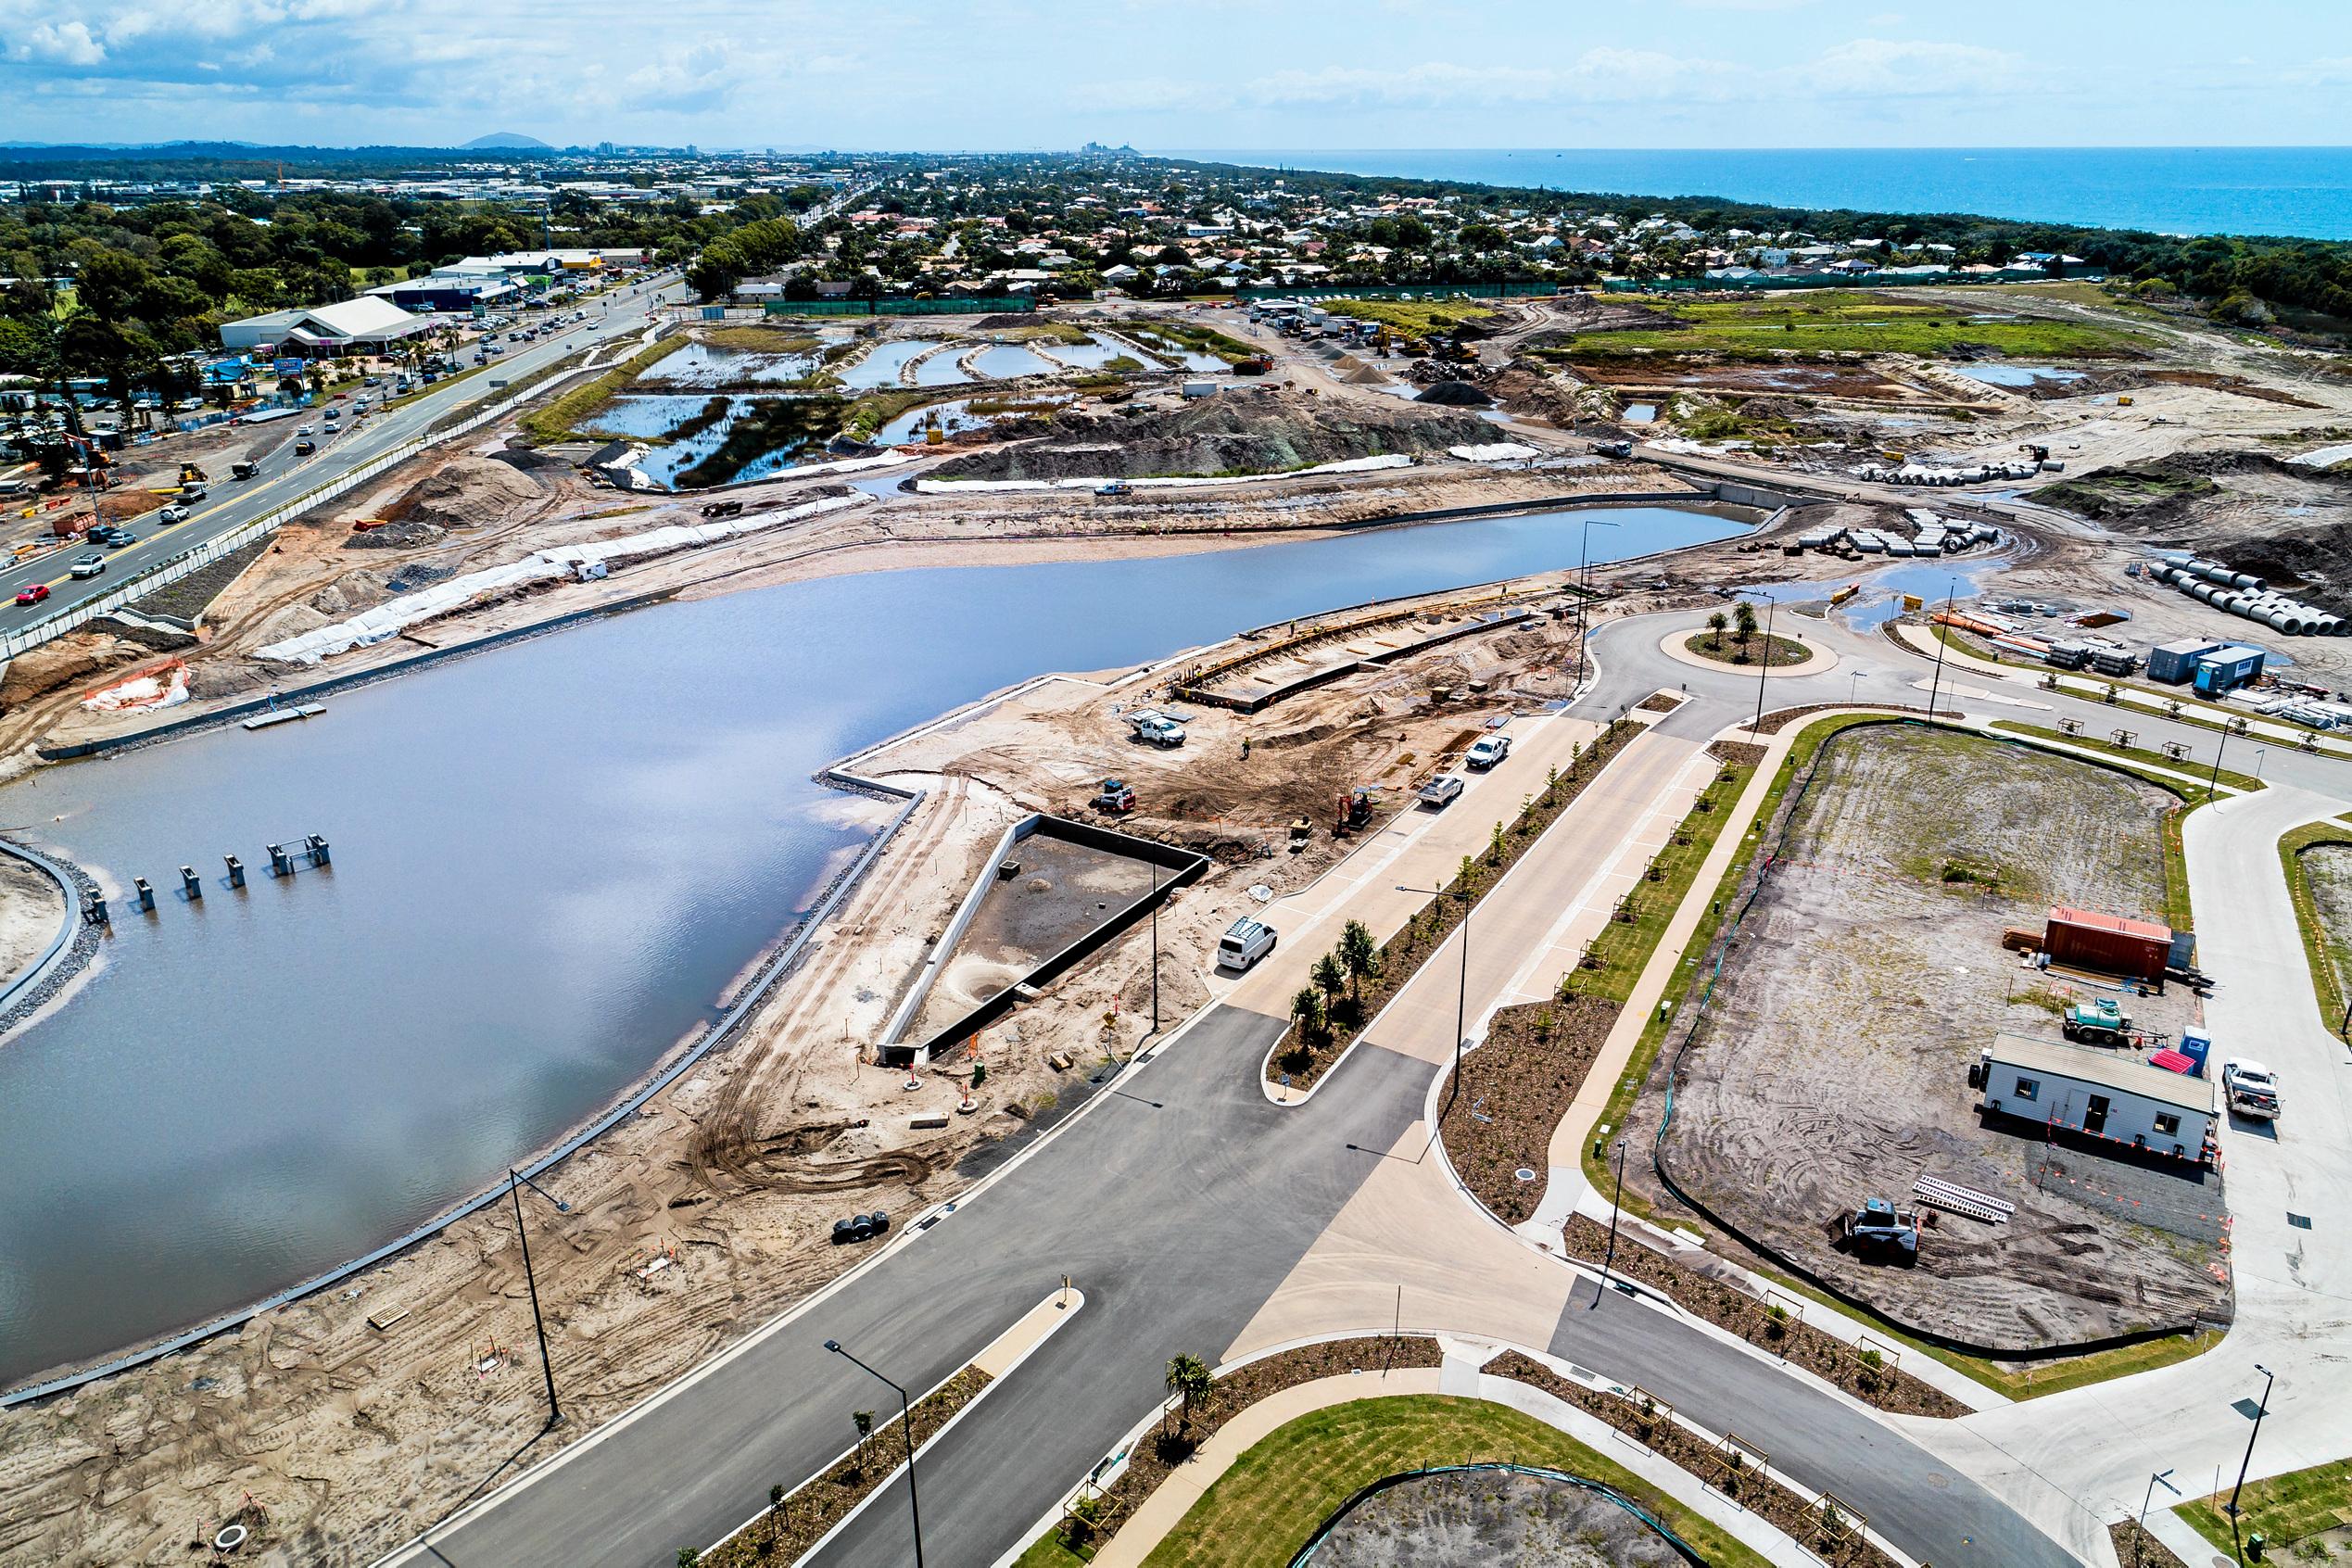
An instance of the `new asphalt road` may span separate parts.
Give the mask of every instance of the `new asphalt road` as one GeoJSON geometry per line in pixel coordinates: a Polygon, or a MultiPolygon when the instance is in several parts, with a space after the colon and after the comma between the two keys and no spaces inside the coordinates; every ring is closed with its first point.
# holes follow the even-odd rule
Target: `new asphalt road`
{"type": "Polygon", "coordinates": [[[511,395],[508,388],[557,360],[596,344],[643,332],[651,319],[660,283],[651,281],[583,303],[589,319],[495,361],[490,367],[427,391],[400,406],[354,420],[346,413],[347,430],[331,436],[319,410],[264,427],[284,438],[260,458],[258,476],[242,482],[229,478],[224,462],[208,485],[209,494],[184,524],[158,526],[152,513],[127,524],[141,542],[120,550],[74,549],[0,570],[0,633],[42,622],[110,591],[147,567],[168,562],[277,506],[283,505],[423,435],[443,418],[511,395]],[[294,429],[306,422],[317,426],[318,451],[306,459],[294,456],[294,429]],[[74,579],[68,570],[74,560],[92,551],[105,558],[106,571],[95,577],[74,579]],[[48,585],[52,596],[44,603],[23,607],[13,602],[19,591],[36,582],[48,585]]]}

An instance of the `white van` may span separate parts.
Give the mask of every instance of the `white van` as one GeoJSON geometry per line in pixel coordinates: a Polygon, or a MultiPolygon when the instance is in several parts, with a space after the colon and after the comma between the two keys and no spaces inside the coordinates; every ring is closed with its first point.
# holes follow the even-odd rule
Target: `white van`
{"type": "Polygon", "coordinates": [[[1245,917],[1234,923],[1220,941],[1216,963],[1220,968],[1238,971],[1247,970],[1274,949],[1278,935],[1274,928],[1255,918],[1245,917]]]}

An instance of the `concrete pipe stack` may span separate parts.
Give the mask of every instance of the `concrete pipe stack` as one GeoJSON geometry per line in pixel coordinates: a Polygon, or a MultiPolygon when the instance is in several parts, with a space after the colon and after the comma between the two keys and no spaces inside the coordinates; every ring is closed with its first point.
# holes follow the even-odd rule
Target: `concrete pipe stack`
{"type": "Polygon", "coordinates": [[[2352,620],[2270,589],[2264,579],[2209,561],[2192,559],[2183,563],[2160,564],[2151,572],[2156,580],[2176,587],[2193,599],[2257,623],[2283,636],[2352,636],[2352,620]]]}

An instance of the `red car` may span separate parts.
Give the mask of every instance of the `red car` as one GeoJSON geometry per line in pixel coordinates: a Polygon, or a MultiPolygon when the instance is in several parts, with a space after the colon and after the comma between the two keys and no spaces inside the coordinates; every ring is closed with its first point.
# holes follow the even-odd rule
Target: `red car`
{"type": "Polygon", "coordinates": [[[22,588],[15,597],[15,602],[20,606],[34,605],[45,601],[52,595],[48,585],[36,583],[22,588]]]}

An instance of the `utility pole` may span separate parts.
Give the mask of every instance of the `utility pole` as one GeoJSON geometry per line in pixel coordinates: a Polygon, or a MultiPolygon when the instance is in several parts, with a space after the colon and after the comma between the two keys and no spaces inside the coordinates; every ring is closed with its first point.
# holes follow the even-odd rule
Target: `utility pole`
{"type": "MultiPolygon", "coordinates": [[[[1928,722],[1932,725],[1938,717],[1941,672],[1943,665],[1949,630],[1947,626],[1939,629],[1936,636],[1937,647],[1936,662],[1928,706],[1928,722]]],[[[1956,576],[1948,587],[1946,612],[1948,616],[1956,593],[1956,576]]]]}
{"type": "Polygon", "coordinates": [[[915,1447],[912,1439],[910,1404],[906,1390],[844,1349],[838,1341],[829,1339],[823,1343],[826,1349],[841,1357],[894,1390],[902,1398],[902,1431],[906,1451],[910,1508],[913,1522],[916,1568],[923,1568],[924,1560],[920,1530],[919,1505],[916,1479],[915,1447]]]}
{"type": "Polygon", "coordinates": [[[2208,781],[2208,800],[2218,800],[2218,778],[2227,740],[2232,733],[2238,731],[2245,721],[2233,718],[2221,725],[2216,753],[2208,781]]]}
{"type": "Polygon", "coordinates": [[[510,1191],[541,1360],[549,1411],[548,1426],[551,1428],[563,1421],[551,1369],[551,1363],[528,1245],[527,1231],[520,1206],[519,1190],[522,1185],[527,1185],[555,1206],[559,1212],[569,1213],[569,1206],[510,1168],[510,1191]]]}
{"type": "MultiPolygon", "coordinates": [[[[1617,1236],[1622,1191],[1624,1163],[1628,1141],[1624,1135],[1614,1141],[1615,1165],[1615,1178],[1610,1234],[1603,1268],[1603,1285],[1609,1283],[1613,1263],[1613,1253],[1617,1236]]],[[[1598,1307],[1600,1299],[1597,1294],[1594,1305],[1598,1307]]]]}
{"type": "Polygon", "coordinates": [[[1149,862],[1151,880],[1150,916],[1151,932],[1151,1034],[1156,1036],[1160,1027],[1159,1005],[1159,954],[1157,934],[1157,919],[1158,905],[1157,884],[1157,860],[1149,862]]]}

